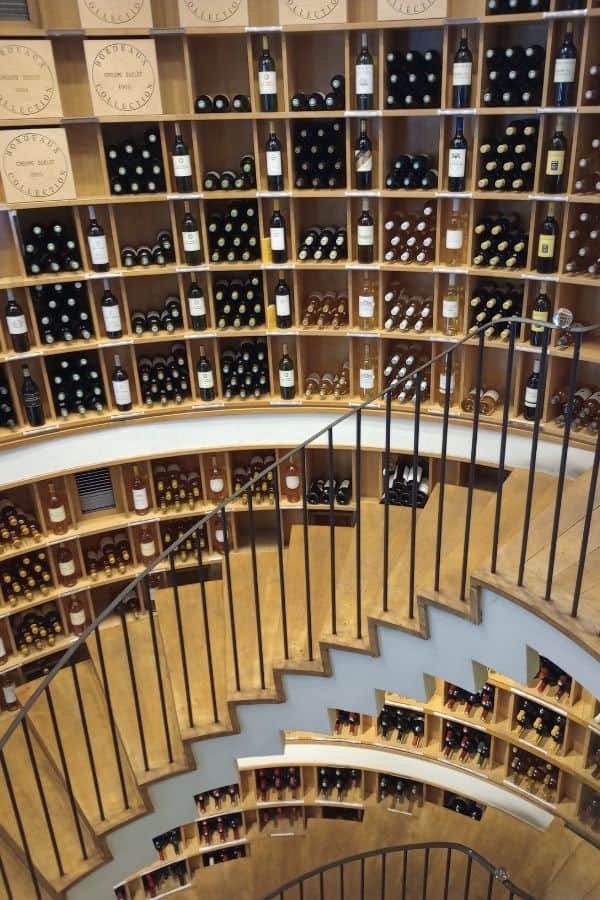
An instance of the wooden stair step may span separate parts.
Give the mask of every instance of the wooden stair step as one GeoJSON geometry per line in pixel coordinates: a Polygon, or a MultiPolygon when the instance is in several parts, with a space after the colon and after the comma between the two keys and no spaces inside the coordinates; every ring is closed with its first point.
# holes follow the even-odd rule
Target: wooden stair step
{"type": "MultiPolygon", "coordinates": [[[[51,684],[51,697],[60,738],[74,794],[82,810],[96,833],[101,834],[143,814],[146,808],[122,742],[117,734],[124,785],[123,791],[113,743],[106,701],[91,660],[84,660],[59,672],[51,684]],[[84,727],[78,704],[77,685],[87,728],[94,768],[90,762],[84,727]],[[94,784],[94,771],[98,788],[97,793],[94,784]]],[[[61,759],[48,703],[45,697],[39,699],[30,710],[29,718],[58,770],[61,766],[61,759]]],[[[41,678],[17,687],[17,695],[24,703],[36,689],[41,678]]]]}
{"type": "MultiPolygon", "coordinates": [[[[160,683],[153,649],[149,614],[145,613],[137,617],[127,615],[127,628],[141,720],[141,734],[139,729],[132,679],[130,675],[124,631],[119,616],[110,617],[102,623],[99,630],[114,717],[138,782],[142,784],[188,769],[188,760],[181,737],[169,678],[165,651],[157,624],[156,633],[160,671],[160,683]],[[161,685],[164,696],[172,761],[169,757],[168,741],[163,722],[160,700],[161,685]],[[147,760],[143,759],[142,734],[145,740],[147,760]]],[[[101,673],[96,640],[90,639],[88,648],[100,680],[101,673]]]]}
{"type": "MultiPolygon", "coordinates": [[[[4,880],[0,875],[0,900],[18,900],[35,897],[35,884],[21,852],[6,835],[0,833],[0,857],[7,882],[11,890],[11,897],[7,892],[4,880]]],[[[41,900],[56,900],[57,894],[39,872],[37,882],[41,895],[41,900]]]]}
{"type": "MultiPolygon", "coordinates": [[[[57,892],[65,890],[70,884],[94,870],[106,860],[106,856],[83,812],[75,803],[75,811],[85,849],[83,854],[73,811],[63,776],[56,767],[34,727],[31,723],[28,728],[32,752],[40,779],[42,795],[40,795],[27,744],[26,733],[23,727],[18,727],[8,740],[3,749],[8,775],[22,822],[34,866],[42,873],[50,886],[57,892]],[[45,815],[42,796],[46,804],[63,870],[61,874],[45,815]]],[[[25,858],[17,823],[4,777],[0,774],[0,807],[3,811],[0,826],[0,836],[14,846],[18,855],[25,858]]],[[[0,717],[3,727],[8,726],[12,714],[6,713],[0,717]]],[[[30,892],[23,897],[35,895],[30,892]]]]}
{"type": "Polygon", "coordinates": [[[222,733],[229,733],[232,727],[227,704],[227,690],[223,660],[225,656],[225,625],[222,581],[212,580],[204,583],[207,619],[205,623],[201,588],[198,583],[178,586],[178,593],[191,705],[191,723],[186,689],[183,660],[179,635],[175,594],[171,588],[155,590],[153,596],[157,611],[157,621],[164,645],[167,666],[173,693],[179,729],[184,740],[222,733]],[[208,629],[209,644],[211,650],[217,718],[215,722],[205,625],[208,629]]]}

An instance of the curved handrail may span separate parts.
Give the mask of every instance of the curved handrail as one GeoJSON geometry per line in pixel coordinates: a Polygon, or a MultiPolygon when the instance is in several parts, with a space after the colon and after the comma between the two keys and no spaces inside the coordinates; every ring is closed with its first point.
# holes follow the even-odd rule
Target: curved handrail
{"type": "Polygon", "coordinates": [[[339,868],[351,863],[377,857],[383,857],[394,853],[436,849],[446,850],[463,854],[483,868],[510,893],[510,898],[515,897],[521,900],[536,900],[533,896],[518,888],[510,879],[510,875],[506,870],[496,867],[476,851],[464,845],[453,842],[421,842],[417,843],[397,845],[364,852],[343,858],[313,869],[287,882],[274,891],[264,896],[261,900],[283,900],[284,892],[296,887],[314,877],[322,874],[333,869],[339,868]]]}
{"type": "MultiPolygon", "coordinates": [[[[228,505],[246,493],[249,489],[313,442],[345,421],[355,416],[376,401],[386,397],[408,379],[430,368],[439,360],[455,352],[461,346],[481,336],[489,325],[488,323],[452,343],[452,347],[444,350],[400,379],[393,387],[389,386],[378,393],[375,397],[358,404],[287,452],[246,482],[236,491],[195,522],[192,526],[159,554],[144,570],[132,579],[85,629],[83,633],[71,644],[16,714],[0,738],[0,754],[9,739],[56,676],[75,655],[105,619],[111,615],[123,600],[163,562],[171,556],[195,532],[220,513],[224,514],[228,505]]],[[[600,322],[590,325],[573,325],[565,328],[552,322],[543,322],[526,317],[503,317],[494,324],[506,323],[511,328],[523,324],[535,325],[549,331],[555,330],[583,335],[600,329],[600,322]]]]}

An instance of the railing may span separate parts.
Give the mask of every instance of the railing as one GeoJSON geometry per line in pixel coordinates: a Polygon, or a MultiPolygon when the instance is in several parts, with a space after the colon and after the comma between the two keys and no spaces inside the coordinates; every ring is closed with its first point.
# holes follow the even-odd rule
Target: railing
{"type": "Polygon", "coordinates": [[[403,900],[414,898],[425,900],[430,896],[447,900],[467,900],[485,898],[492,900],[508,899],[535,900],[532,896],[516,887],[505,870],[495,867],[481,855],[461,844],[444,842],[429,842],[389,847],[354,855],[312,870],[286,883],[276,890],[264,896],[263,900],[281,900],[303,898],[307,887],[307,896],[330,900],[351,896],[361,900],[391,897],[403,900]]]}
{"type": "MultiPolygon", "coordinates": [[[[231,654],[236,691],[243,691],[236,624],[227,508],[238,498],[245,498],[252,569],[252,593],[261,687],[266,683],[257,556],[258,540],[252,494],[253,485],[273,473],[275,523],[272,546],[277,550],[283,659],[290,659],[288,625],[289,610],[285,572],[285,552],[277,469],[294,456],[300,460],[301,518],[304,546],[304,617],[307,633],[307,659],[314,660],[316,640],[313,631],[307,491],[306,448],[326,440],[327,463],[331,482],[334,474],[334,430],[347,420],[354,419],[355,489],[355,610],[354,637],[359,641],[364,636],[360,483],[363,413],[371,400],[341,416],[261,472],[194,524],[123,589],[68,649],[13,718],[0,740],[0,767],[10,808],[2,817],[12,824],[12,839],[17,856],[22,859],[32,883],[33,896],[41,899],[47,887],[69,881],[65,857],[65,842],[77,848],[83,867],[93,853],[93,843],[74,791],[54,696],[55,678],[62,671],[71,671],[99,821],[106,821],[96,761],[78,679],[77,660],[84,649],[96,656],[110,730],[110,751],[116,766],[123,813],[131,809],[132,803],[116,719],[103,646],[102,623],[115,612],[119,615],[127,661],[129,684],[119,685],[119,693],[131,690],[131,718],[135,725],[144,772],[152,773],[130,638],[130,626],[121,601],[141,585],[147,610],[154,612],[151,587],[151,575],[167,565],[176,616],[189,727],[195,728],[189,668],[184,639],[175,553],[194,533],[198,558],[198,581],[207,659],[207,684],[202,687],[211,698],[213,723],[218,724],[226,710],[219,707],[216,686],[216,668],[223,660],[213,658],[206,594],[207,577],[199,531],[213,520],[220,522],[223,534],[222,558],[231,654]],[[66,825],[62,820],[58,832],[32,739],[31,714],[43,704],[47,710],[72,819],[72,834],[63,840],[66,825]],[[28,833],[28,818],[35,808],[38,826],[34,843],[28,833]],[[43,823],[45,852],[39,834],[39,823],[43,823]],[[23,786],[23,766],[32,781],[23,786]]],[[[484,329],[464,338],[409,375],[413,378],[438,363],[445,365],[446,384],[450,384],[455,356],[467,341],[477,344],[477,364],[468,473],[459,600],[467,602],[467,585],[485,353],[484,329]]],[[[559,529],[579,364],[583,338],[600,326],[572,326],[573,346],[569,392],[564,408],[564,424],[544,599],[551,603],[559,529]]],[[[518,325],[534,323],[528,318],[505,319],[510,331],[506,353],[506,376],[499,440],[496,506],[489,570],[493,575],[497,571],[513,373],[518,325]]],[[[560,326],[544,324],[536,413],[532,426],[528,477],[517,584],[524,582],[551,331],[560,326]]],[[[447,539],[443,517],[448,475],[447,457],[450,420],[450,391],[446,391],[441,424],[441,449],[434,582],[436,592],[444,589],[441,566],[447,539]]],[[[600,438],[596,440],[575,585],[571,602],[570,616],[578,616],[600,460],[600,438]]],[[[173,764],[175,755],[164,687],[164,661],[160,656],[155,615],[146,615],[158,691],[160,719],[168,761],[173,764]]],[[[382,612],[400,613],[388,591],[390,564],[390,482],[383,478],[382,612]]],[[[329,495],[330,632],[335,635],[339,629],[336,596],[336,521],[333,491],[329,495]]],[[[410,557],[407,616],[414,619],[416,596],[415,567],[417,520],[417,480],[413,477],[411,494],[410,557]]],[[[376,398],[385,402],[384,473],[389,473],[391,456],[392,388],[385,389],[376,398]]],[[[414,408],[412,455],[414,471],[419,460],[422,402],[417,390],[414,408]]],[[[9,897],[20,895],[11,887],[7,868],[0,859],[0,879],[9,897]]],[[[457,547],[457,530],[453,527],[452,547],[457,547]]]]}

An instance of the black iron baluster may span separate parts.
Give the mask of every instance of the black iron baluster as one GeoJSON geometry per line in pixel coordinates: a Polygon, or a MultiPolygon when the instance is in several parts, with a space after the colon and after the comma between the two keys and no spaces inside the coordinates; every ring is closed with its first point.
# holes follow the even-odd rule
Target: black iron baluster
{"type": "Polygon", "coordinates": [[[310,570],[309,551],[308,524],[307,493],[306,468],[306,456],[305,447],[301,448],[301,479],[302,487],[303,519],[304,558],[305,576],[305,592],[308,646],[308,655],[309,661],[313,661],[312,617],[311,604],[310,570]]]}
{"type": "Polygon", "coordinates": [[[385,445],[384,460],[384,520],[383,543],[383,611],[388,612],[388,582],[389,560],[389,493],[390,471],[391,415],[391,390],[386,395],[385,445]]]}
{"type": "Polygon", "coordinates": [[[435,567],[434,588],[437,593],[440,589],[440,577],[444,506],[447,463],[447,450],[450,403],[450,388],[452,375],[453,357],[454,349],[446,352],[446,364],[445,379],[446,389],[444,395],[444,408],[442,434],[440,482],[439,493],[435,567]]]}
{"type": "Polygon", "coordinates": [[[335,567],[336,563],[335,546],[335,526],[334,503],[335,499],[333,485],[334,485],[333,454],[333,439],[332,428],[328,428],[328,467],[329,489],[329,521],[330,543],[330,558],[331,624],[332,634],[337,634],[336,588],[336,571],[335,567]]]}
{"type": "Polygon", "coordinates": [[[87,755],[89,760],[95,795],[101,821],[106,820],[98,779],[96,765],[92,747],[88,724],[82,697],[76,663],[72,660],[70,665],[80,718],[86,746],[87,755]]]}
{"type": "Polygon", "coordinates": [[[109,685],[106,670],[104,656],[100,636],[100,629],[98,626],[95,631],[96,644],[102,679],[104,694],[106,699],[111,735],[119,777],[120,784],[125,810],[130,810],[130,805],[127,793],[116,728],[109,685]]]}
{"type": "Polygon", "coordinates": [[[137,685],[130,643],[127,623],[123,606],[121,606],[119,612],[123,635],[131,685],[132,689],[136,719],[138,733],[140,741],[145,771],[149,771],[149,766],[144,728],[142,718],[137,685]]]}
{"type": "Polygon", "coordinates": [[[452,853],[452,849],[448,847],[447,853],[445,870],[444,889],[443,900],[448,900],[448,896],[450,879],[451,863],[452,853]]]}
{"type": "Polygon", "coordinates": [[[42,896],[38,879],[38,874],[33,862],[28,842],[27,841],[25,831],[12,784],[8,771],[4,753],[4,749],[0,749],[0,763],[16,823],[30,876],[34,886],[35,896],[38,900],[42,900],[42,896]]]}
{"type": "Polygon", "coordinates": [[[535,471],[543,405],[544,401],[548,351],[549,337],[550,332],[547,327],[544,332],[540,361],[540,370],[538,384],[538,392],[535,417],[533,429],[528,484],[526,498],[519,567],[517,582],[518,586],[522,586],[524,577],[533,494],[535,479],[535,471]]]}
{"type": "Polygon", "coordinates": [[[465,877],[464,900],[469,900],[469,895],[471,878],[472,866],[472,856],[470,852],[467,861],[467,867],[465,877]]]}
{"type": "Polygon", "coordinates": [[[422,900],[426,900],[427,896],[427,887],[429,867],[429,862],[430,848],[426,846],[425,850],[425,854],[422,884],[422,900]]]}
{"type": "Polygon", "coordinates": [[[413,448],[411,498],[411,533],[410,537],[409,604],[409,618],[414,619],[415,581],[416,542],[417,508],[417,478],[419,459],[420,410],[421,404],[421,392],[419,383],[415,397],[415,409],[413,439],[413,448]]]}
{"type": "Polygon", "coordinates": [[[340,900],[344,900],[344,864],[343,861],[340,865],[340,900]]]}
{"type": "Polygon", "coordinates": [[[56,742],[61,765],[62,772],[67,790],[70,805],[83,859],[87,860],[88,856],[74,795],[70,774],[66,760],[63,744],[57,722],[50,684],[49,683],[45,691],[48,704],[54,735],[56,742]]]}
{"type": "Polygon", "coordinates": [[[356,581],[356,609],[357,631],[356,635],[358,640],[362,639],[362,613],[361,590],[361,421],[362,423],[360,407],[356,412],[356,436],[355,463],[356,483],[354,487],[354,494],[356,498],[355,533],[356,581]]]}
{"type": "Polygon", "coordinates": [[[221,512],[223,539],[223,550],[225,565],[226,582],[228,597],[228,603],[231,633],[235,683],[237,692],[241,691],[240,683],[239,662],[235,621],[235,613],[234,609],[229,552],[229,542],[225,508],[221,508],[221,512]]]}
{"type": "Polygon", "coordinates": [[[484,334],[482,330],[479,335],[479,344],[477,362],[476,384],[473,417],[471,451],[469,469],[467,499],[463,556],[460,593],[460,601],[465,602],[465,595],[468,571],[468,563],[472,510],[477,449],[483,369],[484,334]]]}
{"type": "Polygon", "coordinates": [[[575,336],[569,383],[569,395],[565,412],[564,430],[558,479],[551,540],[544,600],[548,602],[551,600],[552,585],[554,572],[558,536],[566,472],[566,468],[573,414],[574,397],[577,389],[577,378],[582,338],[581,332],[576,332],[575,336]]]}
{"type": "Polygon", "coordinates": [[[381,883],[381,900],[385,900],[386,882],[386,854],[384,851],[382,854],[381,883]]]}
{"type": "Polygon", "coordinates": [[[505,382],[501,436],[497,482],[497,494],[492,545],[492,552],[490,569],[492,574],[496,574],[498,549],[500,534],[501,515],[505,469],[505,464],[508,429],[508,424],[510,409],[510,398],[512,387],[515,344],[517,323],[511,323],[509,327],[509,341],[507,357],[507,377],[505,382]]]}
{"type": "Polygon", "coordinates": [[[594,458],[590,480],[590,484],[583,530],[578,567],[571,611],[571,616],[576,618],[577,614],[586,561],[587,550],[592,517],[594,508],[600,461],[600,429],[597,436],[594,458]]]}
{"type": "Polygon", "coordinates": [[[320,900],[324,900],[324,883],[323,872],[321,871],[319,875],[320,900]]]}
{"type": "Polygon", "coordinates": [[[44,789],[41,780],[38,767],[33,748],[29,731],[28,720],[26,716],[22,721],[22,726],[30,762],[43,811],[46,824],[49,834],[59,874],[64,877],[64,869],[57,842],[55,832],[50,815],[44,789]]]}
{"type": "Polygon", "coordinates": [[[246,491],[248,510],[248,516],[252,571],[255,613],[255,618],[257,634],[257,643],[258,651],[261,689],[265,691],[265,676],[261,618],[259,588],[256,551],[256,540],[254,522],[252,491],[249,486],[246,491]]]}
{"type": "MultiPolygon", "coordinates": [[[[193,729],[194,723],[189,674],[182,619],[180,599],[177,580],[175,561],[175,552],[171,551],[169,555],[170,567],[170,572],[174,601],[178,635],[179,646],[186,698],[189,727],[193,729]]],[[[158,653],[155,656],[158,664],[158,653]]]]}
{"type": "Polygon", "coordinates": [[[274,495],[276,519],[276,530],[280,594],[284,655],[284,659],[288,661],[289,657],[287,617],[283,547],[283,541],[280,500],[279,481],[280,468],[278,467],[274,472],[274,495]]]}
{"type": "Polygon", "coordinates": [[[1,855],[0,857],[0,874],[4,887],[6,895],[6,900],[13,900],[13,896],[7,876],[4,864],[1,855]]]}
{"type": "Polygon", "coordinates": [[[199,580],[202,606],[203,622],[204,642],[209,674],[210,689],[214,723],[219,722],[213,661],[209,627],[207,601],[203,568],[200,528],[195,531],[196,546],[199,565],[199,580]]]}
{"type": "Polygon", "coordinates": [[[300,896],[299,900],[304,900],[304,881],[301,881],[300,884],[300,896]]]}
{"type": "Polygon", "coordinates": [[[401,900],[406,900],[407,875],[408,859],[408,851],[404,848],[403,855],[403,861],[402,884],[402,889],[401,900]]]}
{"type": "Polygon", "coordinates": [[[494,875],[493,871],[490,871],[488,881],[488,887],[487,891],[486,900],[492,900],[493,891],[494,887],[494,875]]]}
{"type": "MultiPolygon", "coordinates": [[[[164,688],[163,683],[162,674],[154,614],[156,610],[152,599],[148,580],[151,576],[147,574],[143,579],[146,602],[148,613],[153,651],[155,661],[162,718],[169,761],[169,763],[173,763],[174,759],[173,755],[164,688]]],[[[121,615],[125,618],[124,610],[121,615]]]]}

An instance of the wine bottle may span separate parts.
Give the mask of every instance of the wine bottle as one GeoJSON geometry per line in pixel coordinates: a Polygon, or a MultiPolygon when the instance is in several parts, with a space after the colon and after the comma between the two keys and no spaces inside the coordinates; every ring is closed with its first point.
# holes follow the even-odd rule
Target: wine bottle
{"type": "Polygon", "coordinates": [[[362,202],[362,210],[357,223],[357,259],[360,264],[368,264],[373,262],[374,254],[374,224],[373,219],[369,211],[369,201],[365,198],[362,202]]]}
{"type": "Polygon", "coordinates": [[[90,261],[94,272],[107,272],[110,268],[110,263],[108,257],[108,246],[103,228],[98,223],[96,219],[96,211],[93,206],[88,206],[89,223],[87,229],[87,240],[90,253],[90,261]]]}
{"type": "Polygon", "coordinates": [[[301,492],[300,488],[301,482],[299,472],[294,461],[294,457],[291,457],[283,467],[283,492],[288,503],[299,503],[301,499],[301,492]]]}
{"type": "Polygon", "coordinates": [[[123,334],[119,303],[110,286],[110,281],[104,278],[103,285],[103,294],[101,300],[101,307],[104,325],[107,337],[111,339],[116,339],[121,338],[123,334]]]}
{"type": "Polygon", "coordinates": [[[269,223],[269,231],[272,261],[277,264],[281,264],[287,262],[288,257],[287,253],[286,230],[285,220],[279,208],[278,203],[274,207],[269,223]]]}
{"type": "Polygon", "coordinates": [[[269,191],[283,191],[283,183],[282,152],[281,144],[276,135],[274,123],[270,121],[269,126],[269,136],[267,140],[265,149],[266,153],[267,183],[269,191]]]}
{"type": "Polygon", "coordinates": [[[74,558],[72,553],[66,545],[61,543],[57,552],[58,573],[60,584],[65,587],[71,587],[75,585],[77,580],[76,568],[74,558]]]}
{"type": "Polygon", "coordinates": [[[456,108],[469,108],[471,97],[472,69],[472,54],[468,46],[466,29],[462,29],[459,46],[454,57],[452,81],[453,87],[453,106],[456,108]]]}
{"type": "Polygon", "coordinates": [[[575,99],[574,94],[575,79],[577,60],[577,52],[573,40],[573,23],[568,23],[563,41],[559,49],[554,65],[554,82],[555,106],[569,106],[573,104],[575,99]]]}
{"type": "Polygon", "coordinates": [[[179,123],[174,123],[175,136],[172,154],[172,159],[174,178],[176,191],[182,193],[188,193],[193,191],[193,183],[191,159],[188,148],[183,139],[179,123]]]}
{"type": "Polygon", "coordinates": [[[274,60],[270,53],[268,39],[267,35],[262,35],[262,52],[259,62],[258,81],[259,85],[260,107],[261,111],[266,112],[276,112],[278,108],[277,93],[277,81],[276,68],[274,60]]]}
{"type": "Polygon", "coordinates": [[[363,32],[361,36],[361,48],[356,59],[355,70],[356,102],[358,110],[372,109],[374,104],[374,71],[373,58],[368,48],[367,33],[363,32]]]}
{"type": "Polygon", "coordinates": [[[189,203],[185,200],[184,207],[184,215],[181,227],[185,263],[190,266],[200,265],[201,260],[201,252],[200,235],[197,222],[192,215],[189,203]]]}
{"type": "Polygon", "coordinates": [[[226,486],[225,475],[223,471],[217,464],[217,459],[214,455],[211,461],[211,468],[208,487],[209,496],[217,503],[225,497],[226,486]]]}
{"type": "Polygon", "coordinates": [[[559,118],[556,129],[547,147],[544,183],[544,192],[551,194],[561,193],[563,189],[565,162],[567,143],[562,128],[562,121],[559,118]]]}
{"type": "Polygon", "coordinates": [[[37,384],[31,376],[29,367],[22,365],[23,380],[21,388],[21,393],[28,422],[33,427],[42,427],[45,423],[45,419],[40,390],[37,384]]]}
{"type": "Polygon", "coordinates": [[[27,326],[27,321],[21,307],[15,299],[13,291],[10,287],[6,289],[7,301],[5,311],[5,315],[8,332],[10,336],[12,347],[16,353],[23,353],[28,351],[30,347],[27,326]]]}
{"type": "Polygon", "coordinates": [[[358,190],[369,190],[372,186],[372,168],[373,162],[371,141],[367,134],[367,124],[365,119],[360,119],[360,131],[355,146],[355,160],[356,186],[358,190]]]}
{"type": "Polygon", "coordinates": [[[538,241],[536,265],[536,270],[542,274],[549,274],[556,271],[556,263],[558,230],[558,224],[554,214],[554,204],[549,204],[547,213],[540,227],[538,234],[538,241]]]}
{"type": "Polygon", "coordinates": [[[375,281],[368,270],[362,272],[362,283],[359,291],[358,302],[358,309],[359,327],[364,330],[370,329],[375,326],[376,319],[375,298],[375,281]]]}
{"type": "Polygon", "coordinates": [[[454,192],[461,192],[466,190],[466,169],[468,145],[463,131],[464,123],[463,117],[457,117],[455,133],[450,143],[448,162],[448,190],[454,192]]]}
{"type": "Polygon", "coordinates": [[[121,365],[121,361],[119,355],[114,355],[114,368],[111,377],[112,388],[115,404],[118,410],[122,412],[128,411],[132,409],[132,400],[130,383],[128,375],[121,365]]]}
{"type": "MultiPolygon", "coordinates": [[[[547,287],[546,282],[542,282],[540,286],[540,291],[534,303],[531,316],[535,321],[548,322],[550,311],[550,301],[547,292],[547,287]]],[[[531,325],[530,332],[530,342],[532,346],[542,346],[544,337],[544,329],[543,325],[531,325]]]]}
{"type": "Polygon", "coordinates": [[[152,529],[148,526],[141,526],[139,534],[139,546],[142,565],[147,566],[153,560],[156,555],[156,547],[152,529]]]}
{"type": "Polygon", "coordinates": [[[81,635],[85,630],[87,622],[85,608],[82,602],[75,596],[70,600],[68,608],[69,621],[71,630],[72,633],[77,636],[81,635]]]}
{"type": "Polygon", "coordinates": [[[67,518],[67,514],[64,504],[57,494],[54,485],[54,481],[48,482],[48,518],[50,522],[50,527],[54,534],[65,534],[68,529],[67,518]]]}
{"type": "Polygon", "coordinates": [[[282,355],[280,359],[278,369],[279,377],[280,395],[283,400],[292,400],[295,396],[295,373],[293,361],[288,353],[288,345],[284,343],[282,349],[282,355]]]}
{"type": "Polygon", "coordinates": [[[524,398],[523,414],[526,421],[534,421],[536,417],[536,413],[538,400],[540,374],[540,366],[541,362],[539,357],[535,357],[533,364],[533,370],[526,383],[524,398]]]}
{"type": "Polygon", "coordinates": [[[192,274],[187,294],[188,308],[191,326],[194,331],[204,331],[207,327],[206,307],[204,294],[202,289],[192,274]]]}
{"type": "Polygon", "coordinates": [[[461,306],[462,290],[456,283],[456,273],[450,273],[448,277],[448,287],[444,296],[442,306],[443,333],[450,336],[456,335],[459,331],[461,306]]]}
{"type": "Polygon", "coordinates": [[[134,510],[138,515],[146,515],[150,509],[147,489],[145,481],[140,472],[139,465],[133,464],[132,491],[132,498],[134,510]]]}
{"type": "Polygon", "coordinates": [[[284,271],[280,271],[278,275],[278,282],[275,289],[276,323],[278,329],[285,329],[291,327],[292,322],[290,296],[290,289],[285,277],[284,271]]]}
{"type": "Polygon", "coordinates": [[[214,375],[211,363],[206,355],[204,346],[199,346],[199,356],[196,368],[200,400],[207,402],[215,400],[215,388],[214,375]]]}
{"type": "Polygon", "coordinates": [[[464,217],[460,209],[461,200],[458,198],[453,198],[451,211],[445,235],[445,245],[448,255],[447,264],[454,267],[463,265],[464,261],[464,251],[465,243],[464,239],[465,229],[464,217]]]}
{"type": "Polygon", "coordinates": [[[362,400],[369,400],[373,398],[375,394],[375,376],[374,365],[370,353],[370,346],[367,342],[364,346],[363,357],[359,369],[359,386],[360,396],[362,400]]]}

